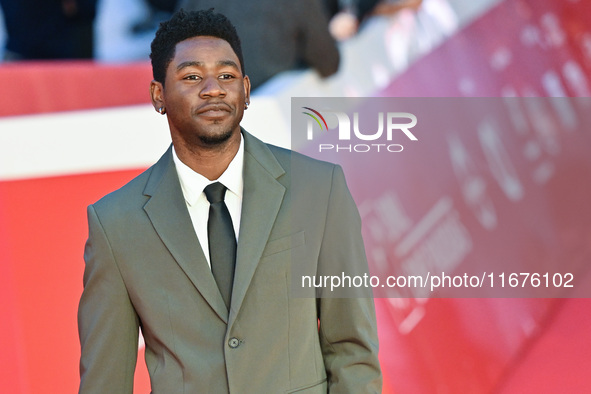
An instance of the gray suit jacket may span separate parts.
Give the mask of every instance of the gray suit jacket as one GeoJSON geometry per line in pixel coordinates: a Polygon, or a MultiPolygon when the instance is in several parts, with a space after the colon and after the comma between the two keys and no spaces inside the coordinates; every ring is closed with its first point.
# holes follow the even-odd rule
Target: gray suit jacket
{"type": "Polygon", "coordinates": [[[381,392],[381,378],[377,355],[377,337],[372,298],[332,298],[296,297],[292,292],[299,282],[297,275],[305,265],[313,274],[324,264],[335,265],[348,260],[354,269],[367,270],[357,210],[349,193],[340,167],[316,161],[286,150],[266,145],[244,131],[245,144],[243,205],[231,308],[227,311],[192,226],[169,149],[156,164],[122,188],[106,196],[88,208],[89,236],[85,250],[84,290],[79,307],[79,331],[82,350],[80,393],[131,393],[137,353],[138,329],[142,330],[146,345],[146,361],[154,393],[276,393],[297,392],[316,393],[337,392],[358,393],[381,392]]]}

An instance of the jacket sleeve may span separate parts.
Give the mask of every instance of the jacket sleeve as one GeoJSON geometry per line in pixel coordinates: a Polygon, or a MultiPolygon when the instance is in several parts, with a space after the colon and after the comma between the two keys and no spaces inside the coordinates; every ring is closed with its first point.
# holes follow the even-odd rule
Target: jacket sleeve
{"type": "Polygon", "coordinates": [[[132,393],[134,374],[137,357],[139,320],[130,300],[107,236],[93,206],[88,206],[89,237],[85,247],[84,256],[85,261],[84,288],[78,311],[78,324],[81,349],[80,372],[80,393],[132,393]]]}
{"type": "MultiPolygon", "coordinates": [[[[328,377],[329,393],[381,393],[382,380],[378,357],[378,346],[377,327],[371,287],[350,287],[345,286],[333,291],[329,288],[324,288],[318,299],[319,327],[321,346],[328,377]]],[[[341,168],[337,165],[334,170],[323,239],[319,258],[318,275],[337,275],[342,281],[343,277],[361,278],[369,272],[361,232],[361,221],[354,201],[350,194],[341,168]]]]}

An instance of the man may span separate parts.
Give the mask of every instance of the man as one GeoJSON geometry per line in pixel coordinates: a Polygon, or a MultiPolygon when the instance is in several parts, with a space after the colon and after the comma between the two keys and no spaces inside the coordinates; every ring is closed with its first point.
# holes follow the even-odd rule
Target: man
{"type": "Polygon", "coordinates": [[[79,331],[82,350],[80,393],[131,393],[140,327],[145,340],[147,362],[153,393],[243,393],[328,392],[373,393],[381,391],[374,309],[371,298],[300,298],[293,296],[292,266],[307,267],[323,272],[322,266],[350,260],[363,271],[367,269],[360,233],[360,221],[340,168],[265,144],[241,129],[239,124],[249,103],[250,83],[245,71],[237,32],[225,17],[212,11],[186,13],[181,11],[160,27],[153,42],[151,56],[155,80],[151,84],[151,95],[155,110],[167,116],[173,144],[156,164],[122,188],[88,207],[89,236],[85,251],[84,291],[79,306],[79,331]],[[307,189],[297,190],[292,184],[292,161],[304,173],[307,189]],[[226,200],[209,202],[211,189],[223,185],[226,200]],[[218,257],[234,248],[238,238],[234,267],[227,269],[228,259],[218,257]],[[223,216],[232,218],[221,233],[218,219],[223,216]]]}

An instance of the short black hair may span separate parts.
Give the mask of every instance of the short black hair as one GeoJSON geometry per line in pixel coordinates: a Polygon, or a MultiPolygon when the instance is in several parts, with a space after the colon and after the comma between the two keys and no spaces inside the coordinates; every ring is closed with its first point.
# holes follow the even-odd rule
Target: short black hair
{"type": "Polygon", "coordinates": [[[241,70],[243,75],[245,75],[245,71],[240,39],[234,26],[224,15],[217,13],[212,8],[208,10],[191,11],[187,12],[182,9],[173,14],[170,20],[161,23],[151,44],[151,52],[150,56],[153,72],[153,78],[160,83],[164,84],[167,68],[174,56],[176,45],[180,42],[193,37],[204,36],[210,36],[220,38],[228,42],[240,61],[241,70]]]}

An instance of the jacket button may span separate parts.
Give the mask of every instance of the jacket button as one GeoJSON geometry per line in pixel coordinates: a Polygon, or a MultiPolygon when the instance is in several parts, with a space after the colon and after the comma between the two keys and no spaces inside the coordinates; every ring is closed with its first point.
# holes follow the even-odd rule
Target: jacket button
{"type": "Polygon", "coordinates": [[[228,343],[229,347],[233,349],[237,348],[240,344],[240,340],[234,337],[230,339],[228,343]]]}

